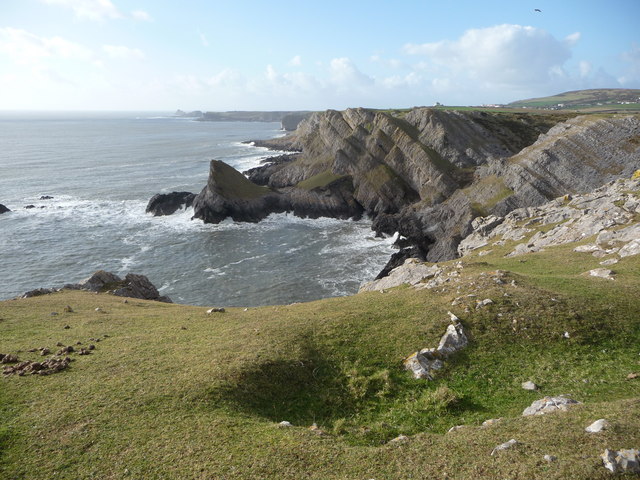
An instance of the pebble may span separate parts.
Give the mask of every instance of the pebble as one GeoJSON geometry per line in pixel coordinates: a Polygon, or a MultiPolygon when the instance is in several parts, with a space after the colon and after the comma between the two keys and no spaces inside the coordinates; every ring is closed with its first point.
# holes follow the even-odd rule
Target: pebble
{"type": "Polygon", "coordinates": [[[518,444],[517,440],[513,439],[512,439],[508,441],[495,447],[491,453],[492,456],[496,454],[498,451],[510,449],[512,447],[518,444]]]}
{"type": "Polygon", "coordinates": [[[521,385],[523,389],[531,391],[535,391],[538,390],[539,387],[535,383],[531,381],[526,381],[528,382],[523,382],[521,385]]]}
{"type": "Polygon", "coordinates": [[[553,455],[544,455],[544,460],[550,463],[556,461],[557,459],[557,457],[553,455]]]}

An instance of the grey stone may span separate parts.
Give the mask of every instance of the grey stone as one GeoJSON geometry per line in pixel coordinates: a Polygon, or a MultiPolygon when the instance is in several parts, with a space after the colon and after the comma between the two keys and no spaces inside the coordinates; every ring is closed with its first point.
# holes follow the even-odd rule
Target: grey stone
{"type": "Polygon", "coordinates": [[[491,455],[493,456],[500,451],[508,450],[509,449],[518,444],[518,440],[512,439],[510,440],[497,446],[492,450],[491,455]]]}
{"type": "Polygon", "coordinates": [[[562,395],[561,396],[549,397],[545,397],[535,401],[523,411],[522,416],[526,416],[541,415],[558,411],[566,411],[571,407],[581,403],[566,396],[562,395]]]}
{"type": "Polygon", "coordinates": [[[538,390],[538,387],[534,382],[530,381],[525,381],[527,382],[523,382],[521,386],[522,386],[523,389],[531,391],[534,391],[538,390]]]}
{"type": "Polygon", "coordinates": [[[610,427],[610,425],[608,421],[604,419],[599,419],[592,423],[592,424],[585,428],[585,431],[589,433],[598,433],[610,427]]]}
{"type": "Polygon", "coordinates": [[[557,459],[557,457],[553,455],[544,455],[544,460],[550,463],[556,461],[557,459]]]}
{"type": "Polygon", "coordinates": [[[611,280],[614,280],[613,274],[612,270],[611,270],[604,268],[596,268],[598,269],[593,269],[588,272],[589,276],[611,280]]]}
{"type": "Polygon", "coordinates": [[[613,473],[640,473],[640,451],[637,449],[622,449],[618,451],[606,449],[601,456],[605,468],[613,473]]]}
{"type": "Polygon", "coordinates": [[[391,270],[388,276],[363,284],[360,288],[360,292],[381,290],[395,287],[404,284],[415,285],[431,278],[441,272],[441,268],[436,264],[430,265],[413,258],[406,259],[404,264],[391,270]]]}

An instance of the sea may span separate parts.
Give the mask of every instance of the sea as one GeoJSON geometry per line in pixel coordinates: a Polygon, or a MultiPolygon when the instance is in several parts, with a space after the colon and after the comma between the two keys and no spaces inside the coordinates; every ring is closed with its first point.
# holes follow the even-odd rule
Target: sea
{"type": "Polygon", "coordinates": [[[353,294],[364,281],[372,280],[393,253],[393,238],[375,238],[370,220],[304,219],[288,214],[274,214],[259,223],[241,223],[228,220],[216,225],[193,220],[190,208],[170,216],[154,217],[144,211],[153,194],[175,191],[200,192],[207,182],[210,159],[221,160],[241,171],[258,165],[267,157],[282,154],[244,142],[283,136],[279,123],[241,122],[205,122],[165,114],[138,112],[62,113],[0,112],[0,202],[13,211],[0,215],[0,301],[40,287],[52,288],[79,281],[102,269],[124,276],[128,273],[143,274],[176,303],[206,306],[251,306],[285,304],[353,294]]]}

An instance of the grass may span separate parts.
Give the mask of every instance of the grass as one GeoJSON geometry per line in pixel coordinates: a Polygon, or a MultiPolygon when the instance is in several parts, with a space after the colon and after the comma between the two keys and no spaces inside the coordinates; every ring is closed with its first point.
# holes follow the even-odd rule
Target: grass
{"type": "Polygon", "coordinates": [[[296,305],[229,310],[208,316],[204,308],[151,302],[72,291],[0,303],[0,353],[18,353],[21,359],[40,359],[28,349],[101,339],[92,355],[76,357],[70,369],[51,376],[0,377],[0,478],[81,478],[421,478],[479,478],[609,478],[597,457],[606,448],[636,448],[640,439],[640,401],[637,382],[625,379],[628,373],[640,370],[637,346],[640,342],[640,259],[628,256],[615,266],[617,277],[615,288],[607,281],[580,275],[598,263],[591,255],[573,253],[569,245],[522,257],[504,258],[508,245],[485,256],[466,259],[460,282],[433,291],[400,287],[384,293],[374,292],[296,305]],[[471,338],[471,345],[451,359],[433,382],[415,381],[401,367],[403,358],[421,347],[436,346],[448,323],[447,309],[457,313],[471,338]],[[542,394],[568,394],[585,403],[566,413],[534,418],[520,418],[521,411],[542,394]],[[606,418],[615,426],[601,435],[587,435],[583,428],[597,418],[606,418]],[[491,448],[514,437],[520,442],[513,450],[491,457],[491,448]],[[526,379],[541,384],[541,392],[528,392],[519,387],[526,379]],[[506,284],[496,284],[490,276],[497,269],[508,271],[506,284]],[[395,446],[386,442],[400,434],[412,436],[408,443],[395,446]],[[505,418],[491,429],[478,427],[484,419],[505,418]],[[494,304],[476,311],[475,300],[492,297],[494,304]],[[470,293],[477,295],[451,307],[452,299],[470,293]],[[315,422],[327,435],[317,435],[307,428],[315,422]],[[560,458],[551,465],[541,460],[546,453],[560,458]],[[468,425],[455,433],[445,433],[452,425],[468,425]],[[282,419],[293,423],[293,428],[277,428],[282,419]],[[74,313],[64,313],[65,305],[72,305],[74,313]]]}
{"type": "Polygon", "coordinates": [[[261,197],[272,191],[268,187],[256,185],[239,172],[223,162],[219,161],[212,161],[212,168],[213,174],[216,184],[216,188],[223,197],[233,199],[251,199],[261,197]]]}
{"type": "Polygon", "coordinates": [[[307,190],[312,190],[315,188],[323,188],[327,186],[333,182],[340,179],[344,177],[344,175],[335,174],[331,170],[327,170],[323,172],[298,183],[295,187],[301,188],[307,190]]]}

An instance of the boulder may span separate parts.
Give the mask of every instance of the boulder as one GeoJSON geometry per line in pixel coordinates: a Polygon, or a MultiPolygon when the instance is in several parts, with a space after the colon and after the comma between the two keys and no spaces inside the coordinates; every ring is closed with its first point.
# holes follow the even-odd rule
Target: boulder
{"type": "Polygon", "coordinates": [[[0,214],[1,214],[12,211],[9,208],[2,204],[0,204],[0,214]]]}
{"type": "Polygon", "coordinates": [[[97,270],[94,274],[78,283],[80,289],[96,292],[104,291],[123,281],[122,279],[113,273],[102,270],[97,270]]]}
{"type": "Polygon", "coordinates": [[[522,416],[526,416],[541,415],[558,411],[566,411],[571,407],[581,403],[566,396],[562,395],[554,397],[545,397],[535,401],[523,411],[522,416]]]}
{"type": "Polygon", "coordinates": [[[191,207],[196,195],[190,192],[174,192],[164,194],[155,194],[149,201],[146,208],[146,213],[150,213],[154,216],[170,215],[174,213],[179,209],[191,207]]]}
{"type": "Polygon", "coordinates": [[[364,284],[360,287],[359,292],[373,291],[391,288],[407,283],[411,285],[415,285],[425,280],[432,278],[440,272],[440,267],[436,264],[427,264],[415,258],[410,258],[405,260],[402,265],[391,270],[387,276],[364,284]]]}
{"type": "Polygon", "coordinates": [[[110,293],[117,296],[159,301],[167,303],[172,303],[170,299],[165,296],[161,296],[156,288],[145,275],[132,274],[130,273],[125,276],[123,283],[124,285],[109,292],[110,293]]]}
{"type": "Polygon", "coordinates": [[[589,433],[598,433],[610,427],[610,425],[608,421],[604,419],[599,419],[592,423],[592,424],[585,428],[585,431],[589,433]]]}
{"type": "Polygon", "coordinates": [[[637,449],[623,449],[618,451],[606,449],[601,456],[605,468],[613,473],[640,473],[640,451],[637,449]]]}

